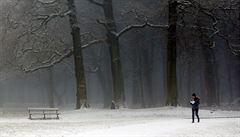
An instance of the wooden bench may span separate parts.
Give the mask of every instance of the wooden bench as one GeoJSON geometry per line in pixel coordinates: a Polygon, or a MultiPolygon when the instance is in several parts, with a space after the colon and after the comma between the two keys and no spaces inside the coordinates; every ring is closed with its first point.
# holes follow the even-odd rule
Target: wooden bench
{"type": "Polygon", "coordinates": [[[38,118],[41,119],[45,119],[43,120],[50,119],[50,118],[45,117],[48,115],[56,115],[56,119],[60,119],[59,118],[60,113],[58,111],[60,110],[57,108],[28,108],[29,118],[31,120],[34,118],[31,116],[36,115],[43,115],[43,118],[38,118]]]}

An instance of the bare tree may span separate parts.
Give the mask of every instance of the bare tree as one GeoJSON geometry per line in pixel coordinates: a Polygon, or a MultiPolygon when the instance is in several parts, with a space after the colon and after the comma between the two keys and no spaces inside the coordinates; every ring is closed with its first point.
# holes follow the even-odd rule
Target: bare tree
{"type": "Polygon", "coordinates": [[[177,85],[176,68],[176,64],[177,52],[176,48],[177,36],[177,24],[178,16],[177,12],[178,2],[175,0],[169,0],[169,6],[168,10],[169,12],[168,22],[169,26],[168,31],[168,36],[167,55],[167,97],[166,104],[176,106],[177,104],[177,85]]]}
{"type": "Polygon", "coordinates": [[[103,8],[105,18],[105,22],[98,22],[103,24],[107,31],[106,37],[107,35],[107,41],[110,46],[109,45],[109,49],[111,57],[111,67],[112,71],[113,87],[113,100],[116,104],[117,107],[115,108],[120,108],[118,107],[123,106],[124,98],[124,84],[122,71],[122,67],[120,57],[119,37],[118,37],[111,32],[117,32],[116,23],[115,18],[114,20],[113,9],[112,0],[104,0],[103,3],[99,3],[93,0],[89,0],[90,2],[99,6],[102,8],[103,8]]]}
{"type": "Polygon", "coordinates": [[[69,18],[71,28],[71,32],[73,41],[74,59],[75,65],[75,71],[77,86],[77,101],[76,108],[79,109],[83,106],[84,107],[89,107],[87,101],[86,82],[84,73],[83,60],[82,50],[81,43],[80,27],[78,25],[77,14],[75,5],[74,0],[68,0],[68,7],[70,11],[69,18]]]}
{"type": "Polygon", "coordinates": [[[105,27],[106,31],[107,41],[110,46],[109,49],[111,57],[112,79],[113,77],[113,101],[117,104],[117,108],[124,105],[124,84],[123,86],[124,81],[122,71],[122,67],[120,57],[120,48],[119,39],[121,36],[134,29],[142,29],[146,27],[159,28],[160,28],[164,29],[168,27],[165,25],[153,24],[145,17],[139,17],[137,12],[134,12],[136,18],[141,18],[142,21],[138,24],[134,24],[128,25],[119,31],[117,29],[116,21],[113,12],[113,1],[111,0],[105,0],[101,3],[95,0],[90,0],[88,1],[102,8],[104,12],[104,20],[97,20],[97,22],[105,27]]]}
{"type": "Polygon", "coordinates": [[[17,65],[13,64],[17,69],[22,70],[28,73],[31,72],[31,73],[42,69],[47,69],[61,62],[65,59],[74,56],[74,61],[76,81],[77,88],[76,99],[76,109],[80,109],[82,107],[89,107],[88,102],[87,104],[86,86],[83,63],[82,48],[85,48],[90,45],[100,40],[93,41],[85,45],[82,45],[81,40],[80,28],[78,22],[77,18],[77,14],[75,5],[74,0],[48,0],[44,1],[40,0],[29,1],[30,6],[22,15],[23,21],[19,21],[11,19],[8,19],[18,27],[22,32],[17,37],[17,45],[19,45],[16,50],[14,59],[18,62],[17,65]],[[66,28],[62,30],[65,30],[72,34],[72,47],[69,46],[70,44],[63,40],[63,36],[56,34],[53,26],[62,27],[62,26],[67,27],[65,24],[57,24],[57,22],[62,19],[65,23],[69,18],[69,23],[70,29],[66,28]],[[30,60],[30,64],[28,61],[26,64],[26,59],[30,60]],[[30,23],[26,22],[29,21],[30,23]]]}

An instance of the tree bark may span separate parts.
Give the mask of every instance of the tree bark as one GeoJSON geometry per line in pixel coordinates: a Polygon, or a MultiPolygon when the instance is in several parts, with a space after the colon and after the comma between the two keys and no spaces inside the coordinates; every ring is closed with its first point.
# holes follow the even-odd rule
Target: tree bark
{"type": "Polygon", "coordinates": [[[70,23],[72,37],[73,43],[74,56],[75,70],[76,84],[77,88],[76,99],[76,109],[80,109],[82,107],[89,107],[87,101],[86,82],[84,72],[83,58],[81,44],[80,28],[78,25],[76,8],[75,5],[74,0],[68,0],[68,7],[71,11],[69,15],[69,19],[70,23]]]}
{"type": "Polygon", "coordinates": [[[177,5],[178,5],[177,1],[173,0],[169,0],[169,21],[168,36],[167,55],[167,92],[166,105],[176,106],[177,104],[177,97],[178,99],[177,90],[177,86],[176,69],[176,56],[177,58],[176,49],[176,38],[177,34],[176,30],[177,24],[177,5]]]}
{"type": "Polygon", "coordinates": [[[107,36],[108,42],[110,46],[109,47],[111,59],[112,78],[113,80],[113,100],[116,104],[116,108],[119,108],[120,106],[124,106],[124,84],[123,79],[122,68],[120,58],[119,40],[120,39],[111,32],[117,32],[117,28],[115,22],[114,16],[113,13],[113,9],[112,0],[104,0],[103,6],[106,23],[107,32],[107,36]]]}

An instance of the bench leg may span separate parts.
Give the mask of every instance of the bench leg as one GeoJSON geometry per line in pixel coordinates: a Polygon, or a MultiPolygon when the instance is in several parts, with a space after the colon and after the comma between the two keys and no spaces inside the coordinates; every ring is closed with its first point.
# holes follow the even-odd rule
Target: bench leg
{"type": "Polygon", "coordinates": [[[46,119],[46,115],[44,113],[44,119],[46,119]]]}
{"type": "Polygon", "coordinates": [[[29,119],[31,120],[32,119],[31,115],[31,111],[29,110],[28,109],[29,115],[29,119]]]}

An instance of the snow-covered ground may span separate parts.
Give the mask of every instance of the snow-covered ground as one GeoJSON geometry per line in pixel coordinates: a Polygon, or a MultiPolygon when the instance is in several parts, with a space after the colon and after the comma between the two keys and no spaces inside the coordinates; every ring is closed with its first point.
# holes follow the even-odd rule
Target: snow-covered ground
{"type": "Polygon", "coordinates": [[[208,110],[200,110],[199,114],[202,119],[200,123],[191,124],[191,109],[178,107],[179,108],[165,107],[164,108],[144,109],[128,109],[112,110],[90,109],[75,111],[61,111],[60,120],[27,120],[28,114],[0,114],[0,137],[240,137],[240,111],[222,111],[218,110],[214,111],[208,110]]]}

